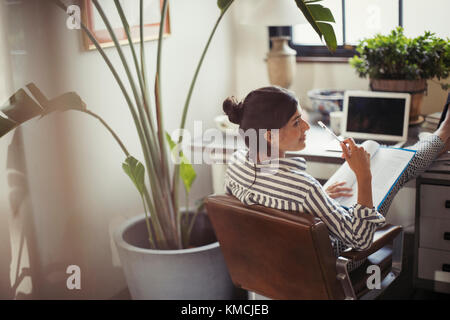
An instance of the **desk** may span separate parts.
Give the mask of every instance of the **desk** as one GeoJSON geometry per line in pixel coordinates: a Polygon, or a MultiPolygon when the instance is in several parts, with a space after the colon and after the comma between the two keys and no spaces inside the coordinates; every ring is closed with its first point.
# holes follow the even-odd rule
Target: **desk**
{"type": "Polygon", "coordinates": [[[415,241],[414,286],[443,293],[450,293],[450,170],[446,169],[438,168],[439,162],[435,162],[428,170],[417,179],[417,201],[415,225],[415,241]]]}
{"type": "MultiPolygon", "coordinates": [[[[201,153],[211,166],[213,181],[213,189],[214,193],[224,193],[224,178],[227,160],[236,149],[245,148],[245,143],[239,135],[225,134],[218,131],[214,134],[208,134],[207,137],[198,137],[190,144],[191,150],[195,153],[201,153]]],[[[307,165],[306,171],[322,183],[329,179],[342,164],[344,160],[339,152],[326,151],[324,147],[330,143],[333,138],[321,128],[316,125],[311,125],[310,129],[307,133],[306,144],[306,148],[297,152],[290,152],[286,154],[287,157],[300,156],[306,159],[307,165]]],[[[387,216],[387,222],[396,225],[402,225],[406,231],[413,232],[414,230],[416,192],[415,187],[415,181],[410,181],[399,191],[391,206],[387,216]]],[[[418,135],[421,131],[419,126],[409,127],[409,135],[406,146],[414,144],[418,139],[418,135]]]]}

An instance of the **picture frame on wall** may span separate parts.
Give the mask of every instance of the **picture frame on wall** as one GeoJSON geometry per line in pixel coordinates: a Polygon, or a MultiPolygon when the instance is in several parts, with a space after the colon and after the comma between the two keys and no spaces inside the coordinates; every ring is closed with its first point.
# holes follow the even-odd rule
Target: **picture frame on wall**
{"type": "MultiPolygon", "coordinates": [[[[82,15],[83,21],[86,26],[92,33],[102,47],[112,47],[114,44],[104,23],[100,15],[93,4],[92,0],[83,0],[82,7],[82,15]]],[[[157,40],[159,35],[160,20],[163,2],[162,0],[145,0],[143,3],[143,9],[144,13],[143,18],[144,30],[143,35],[145,41],[157,40]]],[[[122,8],[130,26],[130,33],[133,43],[140,42],[140,31],[139,0],[120,0],[122,8]]],[[[98,0],[110,22],[117,38],[120,44],[128,44],[128,40],[119,15],[113,0],[98,0]]],[[[167,10],[163,36],[166,37],[170,35],[170,23],[169,6],[167,10]]],[[[83,41],[86,50],[94,50],[95,46],[85,33],[83,33],[83,41]]]]}

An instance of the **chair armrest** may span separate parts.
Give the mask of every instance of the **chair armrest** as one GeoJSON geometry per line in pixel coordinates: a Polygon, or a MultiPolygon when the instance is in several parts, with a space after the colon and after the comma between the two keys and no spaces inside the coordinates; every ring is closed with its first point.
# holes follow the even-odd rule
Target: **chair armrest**
{"type": "Polygon", "coordinates": [[[352,249],[342,252],[341,256],[351,260],[360,260],[366,258],[372,254],[388,244],[392,243],[396,236],[401,233],[403,228],[400,226],[396,226],[387,224],[375,231],[374,236],[373,242],[369,248],[363,251],[359,251],[352,249]]]}

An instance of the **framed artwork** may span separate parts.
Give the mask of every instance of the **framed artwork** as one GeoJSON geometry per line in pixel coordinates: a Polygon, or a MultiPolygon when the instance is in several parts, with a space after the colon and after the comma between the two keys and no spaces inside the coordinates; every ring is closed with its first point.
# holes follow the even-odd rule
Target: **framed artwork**
{"type": "MultiPolygon", "coordinates": [[[[102,19],[91,0],[83,0],[82,7],[82,17],[85,24],[95,37],[102,47],[108,47],[115,46],[102,19]]],[[[143,9],[144,41],[156,40],[158,39],[161,14],[163,1],[161,0],[145,0],[143,3],[143,9]]],[[[139,0],[120,0],[121,5],[130,27],[130,33],[133,43],[140,42],[140,31],[139,0]]],[[[113,29],[120,44],[128,44],[128,40],[119,15],[113,0],[98,0],[110,22],[113,29]]],[[[169,8],[167,8],[167,14],[164,29],[163,36],[166,37],[170,35],[170,29],[169,8]]],[[[87,50],[95,50],[95,46],[83,31],[83,40],[87,50]]]]}

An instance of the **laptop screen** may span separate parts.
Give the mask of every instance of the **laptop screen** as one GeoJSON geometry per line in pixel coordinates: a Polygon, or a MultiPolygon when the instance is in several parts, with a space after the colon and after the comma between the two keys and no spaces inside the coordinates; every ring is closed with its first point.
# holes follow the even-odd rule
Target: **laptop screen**
{"type": "Polygon", "coordinates": [[[405,104],[405,98],[374,97],[350,96],[348,102],[348,109],[346,127],[346,132],[354,132],[372,134],[379,134],[395,136],[402,136],[404,130],[405,104]]]}

